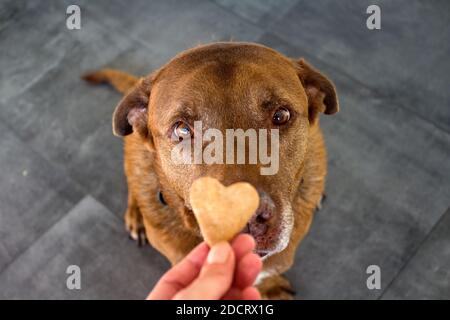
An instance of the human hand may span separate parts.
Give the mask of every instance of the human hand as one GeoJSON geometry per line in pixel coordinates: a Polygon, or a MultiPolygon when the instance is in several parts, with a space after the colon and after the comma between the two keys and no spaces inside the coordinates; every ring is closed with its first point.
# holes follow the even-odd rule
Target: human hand
{"type": "Polygon", "coordinates": [[[170,299],[179,300],[193,300],[197,299],[208,300],[226,299],[243,300],[252,300],[261,299],[260,294],[253,284],[262,267],[261,257],[252,252],[255,247],[255,240],[249,234],[240,234],[232,241],[231,245],[227,242],[218,243],[210,249],[204,241],[195,248],[180,262],[163,275],[146,299],[153,300],[166,300],[170,299]]]}

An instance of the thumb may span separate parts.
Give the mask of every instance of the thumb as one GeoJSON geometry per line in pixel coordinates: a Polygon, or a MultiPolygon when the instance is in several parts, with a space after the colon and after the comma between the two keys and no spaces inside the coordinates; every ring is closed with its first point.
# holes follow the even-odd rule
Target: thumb
{"type": "Polygon", "coordinates": [[[193,281],[190,285],[175,295],[173,299],[178,300],[198,300],[202,299],[207,300],[213,300],[222,298],[224,294],[228,291],[232,284],[235,265],[235,258],[233,250],[228,242],[222,242],[212,247],[204,264],[198,278],[193,281]]]}

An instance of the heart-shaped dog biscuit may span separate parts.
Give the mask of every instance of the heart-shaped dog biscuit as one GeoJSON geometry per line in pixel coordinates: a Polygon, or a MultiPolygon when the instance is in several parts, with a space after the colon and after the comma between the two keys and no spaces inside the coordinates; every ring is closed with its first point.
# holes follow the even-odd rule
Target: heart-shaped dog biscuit
{"type": "Polygon", "coordinates": [[[221,184],[218,180],[210,177],[203,177],[194,181],[190,190],[190,202],[202,234],[206,242],[211,246],[219,242],[231,240],[235,235],[241,231],[257,209],[259,204],[259,197],[257,191],[251,184],[244,182],[239,182],[226,187],[221,184]]]}

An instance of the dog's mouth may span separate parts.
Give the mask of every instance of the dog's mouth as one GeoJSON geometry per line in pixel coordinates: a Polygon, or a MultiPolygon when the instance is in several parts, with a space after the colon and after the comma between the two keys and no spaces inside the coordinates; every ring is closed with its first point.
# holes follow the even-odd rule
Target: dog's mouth
{"type": "MultiPolygon", "coordinates": [[[[254,214],[240,233],[246,233],[251,235],[255,239],[256,245],[254,252],[264,259],[285,249],[289,242],[291,233],[293,226],[293,217],[290,204],[284,205],[284,210],[277,210],[275,205],[270,196],[263,192],[260,192],[260,205],[254,214]]],[[[189,204],[185,208],[194,216],[189,204]]]]}
{"type": "Polygon", "coordinates": [[[260,193],[260,204],[258,209],[240,233],[249,233],[255,239],[256,245],[254,252],[262,258],[267,258],[267,257],[283,250],[288,244],[292,228],[292,213],[289,205],[287,210],[277,211],[274,203],[268,195],[264,193],[260,193]]]}
{"type": "Polygon", "coordinates": [[[269,256],[281,250],[276,250],[278,246],[279,241],[282,235],[281,228],[279,224],[270,224],[257,218],[255,214],[247,224],[241,232],[249,234],[255,239],[256,245],[254,252],[262,258],[268,257],[269,256]]]}

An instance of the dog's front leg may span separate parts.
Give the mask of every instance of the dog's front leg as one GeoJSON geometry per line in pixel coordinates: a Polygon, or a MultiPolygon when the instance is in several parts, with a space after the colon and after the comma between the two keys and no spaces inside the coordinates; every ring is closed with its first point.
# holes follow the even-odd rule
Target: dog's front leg
{"type": "Polygon", "coordinates": [[[128,194],[128,206],[124,216],[125,224],[126,229],[129,233],[130,238],[137,241],[139,247],[147,243],[145,227],[143,223],[143,218],[138,206],[137,202],[132,195],[130,191],[128,194]]]}
{"type": "Polygon", "coordinates": [[[294,292],[290,283],[288,279],[282,275],[274,275],[263,279],[257,286],[257,287],[260,292],[263,299],[274,300],[290,300],[294,299],[295,292],[294,292]]]}

